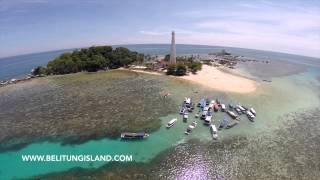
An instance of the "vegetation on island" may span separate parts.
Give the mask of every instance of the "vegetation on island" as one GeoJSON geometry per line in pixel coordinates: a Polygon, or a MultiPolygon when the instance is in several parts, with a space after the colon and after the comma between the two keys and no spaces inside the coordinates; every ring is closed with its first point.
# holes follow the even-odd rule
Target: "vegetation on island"
{"type": "MultiPolygon", "coordinates": [[[[173,75],[182,76],[186,74],[189,71],[193,73],[197,73],[196,72],[201,70],[202,68],[202,64],[200,61],[196,61],[194,57],[193,56],[189,57],[184,57],[180,56],[176,58],[177,64],[169,64],[167,68],[167,74],[169,75],[173,75]]],[[[166,55],[165,58],[166,61],[169,61],[170,57],[170,55],[166,55]]]]}
{"type": "Polygon", "coordinates": [[[50,74],[65,74],[74,73],[82,71],[94,72],[99,70],[114,69],[122,67],[126,67],[134,62],[143,62],[144,55],[137,52],[131,51],[128,49],[123,47],[119,47],[114,49],[110,46],[95,46],[88,48],[84,48],[80,50],[76,50],[70,53],[65,53],[61,55],[55,59],[51,61],[49,61],[46,67],[38,67],[34,69],[33,73],[34,75],[45,74],[49,75],[50,74]]]}

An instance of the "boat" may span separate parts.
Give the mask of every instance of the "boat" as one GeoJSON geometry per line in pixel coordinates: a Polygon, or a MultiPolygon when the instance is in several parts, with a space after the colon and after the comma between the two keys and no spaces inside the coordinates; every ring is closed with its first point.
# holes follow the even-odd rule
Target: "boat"
{"type": "Polygon", "coordinates": [[[195,118],[199,118],[199,114],[197,112],[195,115],[195,118]]]}
{"type": "Polygon", "coordinates": [[[234,109],[234,105],[233,104],[229,104],[229,109],[232,110],[234,109]]]}
{"type": "Polygon", "coordinates": [[[185,132],[186,135],[189,135],[195,127],[196,126],[191,125],[190,124],[185,132]]]}
{"type": "Polygon", "coordinates": [[[181,114],[181,115],[185,113],[186,109],[184,106],[182,106],[179,113],[181,114]]]}
{"type": "Polygon", "coordinates": [[[167,128],[169,128],[173,126],[177,121],[177,118],[173,118],[175,119],[170,120],[167,125],[167,128]]]}
{"type": "Polygon", "coordinates": [[[197,107],[204,107],[205,103],[205,99],[203,98],[202,98],[197,105],[197,107]]]}
{"type": "Polygon", "coordinates": [[[246,112],[246,108],[242,107],[244,106],[239,105],[236,107],[242,111],[240,112],[246,112]]]}
{"type": "Polygon", "coordinates": [[[224,112],[225,112],[226,108],[225,104],[221,104],[221,111],[224,112]]]}
{"type": "Polygon", "coordinates": [[[238,116],[232,111],[227,111],[227,113],[232,119],[236,119],[238,116]]]}
{"type": "Polygon", "coordinates": [[[203,109],[203,111],[209,111],[210,107],[209,109],[209,106],[205,106],[203,109]]]}
{"type": "Polygon", "coordinates": [[[215,103],[214,106],[214,110],[216,113],[219,109],[219,107],[218,103],[215,103]]]}
{"type": "Polygon", "coordinates": [[[124,139],[143,139],[149,137],[149,134],[145,133],[146,132],[133,133],[127,132],[123,132],[125,133],[121,133],[121,138],[124,139]]]}
{"type": "Polygon", "coordinates": [[[197,122],[195,121],[193,121],[191,125],[193,125],[195,128],[197,126],[197,122]]]}
{"type": "Polygon", "coordinates": [[[220,129],[226,128],[224,127],[228,124],[228,120],[225,116],[224,118],[221,122],[219,126],[218,130],[222,130],[220,129]]]}
{"type": "Polygon", "coordinates": [[[237,106],[237,108],[235,108],[236,112],[240,115],[242,114],[241,108],[240,110],[237,106]]]}
{"type": "Polygon", "coordinates": [[[229,129],[237,125],[238,123],[238,121],[236,120],[234,120],[230,122],[226,127],[226,129],[229,129]]]}
{"type": "Polygon", "coordinates": [[[205,119],[207,115],[208,111],[203,111],[201,115],[201,119],[205,119]]]}
{"type": "Polygon", "coordinates": [[[251,114],[251,111],[248,110],[246,113],[249,120],[253,122],[254,122],[255,118],[255,116],[252,112],[251,114]]]}
{"type": "Polygon", "coordinates": [[[191,98],[187,98],[187,96],[184,101],[186,107],[189,108],[191,107],[191,98]]]}
{"type": "Polygon", "coordinates": [[[185,123],[188,119],[188,114],[184,114],[183,116],[183,120],[185,123]]]}
{"type": "Polygon", "coordinates": [[[218,134],[216,126],[211,124],[210,127],[210,129],[212,136],[213,139],[217,139],[218,138],[218,134]]]}
{"type": "Polygon", "coordinates": [[[252,108],[250,108],[250,112],[256,116],[256,111],[252,108]]]}
{"type": "Polygon", "coordinates": [[[208,116],[210,115],[206,116],[205,120],[204,121],[205,126],[206,125],[210,125],[212,118],[212,116],[208,116]]]}

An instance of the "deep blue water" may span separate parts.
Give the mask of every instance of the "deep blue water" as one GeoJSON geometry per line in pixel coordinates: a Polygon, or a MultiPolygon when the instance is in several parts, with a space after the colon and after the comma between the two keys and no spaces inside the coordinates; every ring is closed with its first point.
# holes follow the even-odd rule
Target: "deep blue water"
{"type": "MultiPolygon", "coordinates": [[[[186,45],[178,44],[176,49],[178,55],[193,54],[207,54],[211,52],[217,52],[223,49],[235,55],[239,55],[262,60],[280,60],[287,61],[300,64],[308,65],[320,67],[320,58],[315,58],[302,56],[289,54],[258,50],[238,48],[228,47],[211,46],[201,45],[186,45]]],[[[67,50],[63,50],[48,52],[39,53],[17,56],[5,58],[0,58],[0,80],[3,80],[13,78],[18,78],[30,73],[31,69],[37,66],[42,65],[46,65],[48,61],[53,59],[61,54],[65,52],[72,51],[69,49],[67,50]]],[[[116,45],[113,47],[118,47],[120,46],[129,48],[131,50],[140,52],[145,54],[158,55],[164,55],[169,53],[170,49],[170,44],[138,44],[136,45],[116,45]]]]}

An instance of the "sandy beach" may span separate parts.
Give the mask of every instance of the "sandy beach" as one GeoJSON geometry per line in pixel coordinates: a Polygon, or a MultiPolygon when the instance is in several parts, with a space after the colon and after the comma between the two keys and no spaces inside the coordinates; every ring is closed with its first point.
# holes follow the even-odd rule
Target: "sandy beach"
{"type": "Polygon", "coordinates": [[[254,81],[243,77],[241,77],[224,72],[221,71],[214,67],[206,65],[203,65],[201,71],[197,72],[197,74],[190,74],[186,76],[180,77],[183,79],[191,81],[220,91],[223,91],[239,93],[249,93],[255,91],[257,87],[257,82],[254,81]]]}

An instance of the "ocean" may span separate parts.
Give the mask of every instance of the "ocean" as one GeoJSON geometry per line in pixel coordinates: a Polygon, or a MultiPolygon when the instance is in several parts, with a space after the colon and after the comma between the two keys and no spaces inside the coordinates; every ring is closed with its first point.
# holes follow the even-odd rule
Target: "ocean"
{"type": "MultiPolygon", "coordinates": [[[[263,63],[251,64],[241,64],[232,72],[255,79],[259,84],[257,91],[247,94],[228,93],[217,91],[165,76],[159,76],[143,74],[125,74],[120,72],[111,77],[109,72],[102,72],[102,75],[94,73],[47,77],[13,85],[9,88],[0,88],[0,125],[6,127],[0,133],[1,137],[8,137],[13,140],[9,143],[21,145],[13,149],[0,149],[0,162],[7,162],[0,165],[0,180],[38,177],[46,179],[96,178],[133,179],[317,179],[320,175],[319,171],[320,165],[319,113],[320,105],[320,76],[319,59],[272,52],[223,47],[187,45],[177,45],[178,55],[191,54],[204,54],[225,49],[230,53],[260,60],[270,60],[271,64],[267,65],[263,63]],[[190,96],[196,103],[201,97],[217,98],[226,103],[241,104],[254,107],[257,112],[256,122],[252,123],[244,115],[238,125],[228,130],[224,129],[219,132],[219,141],[213,141],[208,127],[204,125],[190,113],[188,123],[184,123],[178,113],[181,102],[185,96],[190,96]],[[113,104],[127,103],[122,100],[129,99],[133,106],[146,108],[143,104],[155,99],[159,94],[168,93],[172,94],[168,100],[155,100],[165,106],[173,103],[175,111],[162,116],[159,108],[154,109],[154,117],[160,116],[160,127],[151,133],[148,139],[141,141],[122,141],[118,138],[95,138],[100,133],[114,125],[110,119],[116,118],[111,110],[117,113],[120,122],[129,115],[134,116],[140,113],[145,119],[150,115],[129,106],[122,109],[113,104]],[[134,162],[129,163],[79,162],[23,162],[21,156],[28,154],[89,154],[93,155],[108,154],[132,154],[134,162]],[[85,128],[89,131],[91,126],[95,132],[89,140],[72,144],[65,140],[78,129],[85,128]],[[191,135],[187,136],[183,133],[193,120],[199,121],[191,135]],[[164,127],[171,118],[178,118],[177,124],[169,130],[164,127]],[[110,96],[114,97],[117,102],[113,102],[110,96]],[[107,78],[114,82],[111,86],[107,78]],[[55,122],[60,122],[63,126],[58,126],[55,122]],[[272,82],[261,81],[266,78],[272,82]],[[129,97],[124,93],[133,93],[129,97]],[[99,127],[105,127],[102,131],[99,127]]],[[[32,66],[44,64],[64,51],[14,57],[16,65],[4,65],[10,58],[1,59],[1,79],[17,77],[29,72],[32,66]],[[12,68],[11,74],[2,72],[5,67],[12,68]]],[[[130,49],[147,54],[164,55],[169,51],[169,45],[126,45],[130,49]]],[[[213,123],[218,126],[225,115],[221,112],[215,114],[213,123]]],[[[86,132],[80,131],[76,138],[81,138],[86,132]]],[[[132,121],[139,125],[139,116],[132,121]]]]}
{"type": "MultiPolygon", "coordinates": [[[[238,55],[261,60],[268,60],[283,61],[300,64],[301,65],[315,66],[320,67],[320,58],[315,58],[296,55],[281,53],[266,51],[248,49],[228,47],[213,46],[199,45],[190,45],[178,44],[176,48],[177,50],[177,55],[183,55],[198,54],[205,55],[209,53],[215,52],[219,52],[224,49],[234,55],[238,55]]],[[[4,58],[0,58],[0,80],[7,80],[13,78],[19,78],[24,76],[30,73],[33,68],[39,66],[44,66],[51,60],[57,57],[63,53],[72,51],[74,49],[65,49],[67,50],[62,50],[30,54],[4,58]]],[[[131,50],[136,51],[141,53],[153,55],[167,55],[170,51],[170,44],[138,44],[136,45],[115,45],[112,47],[125,47],[131,50]]]]}

